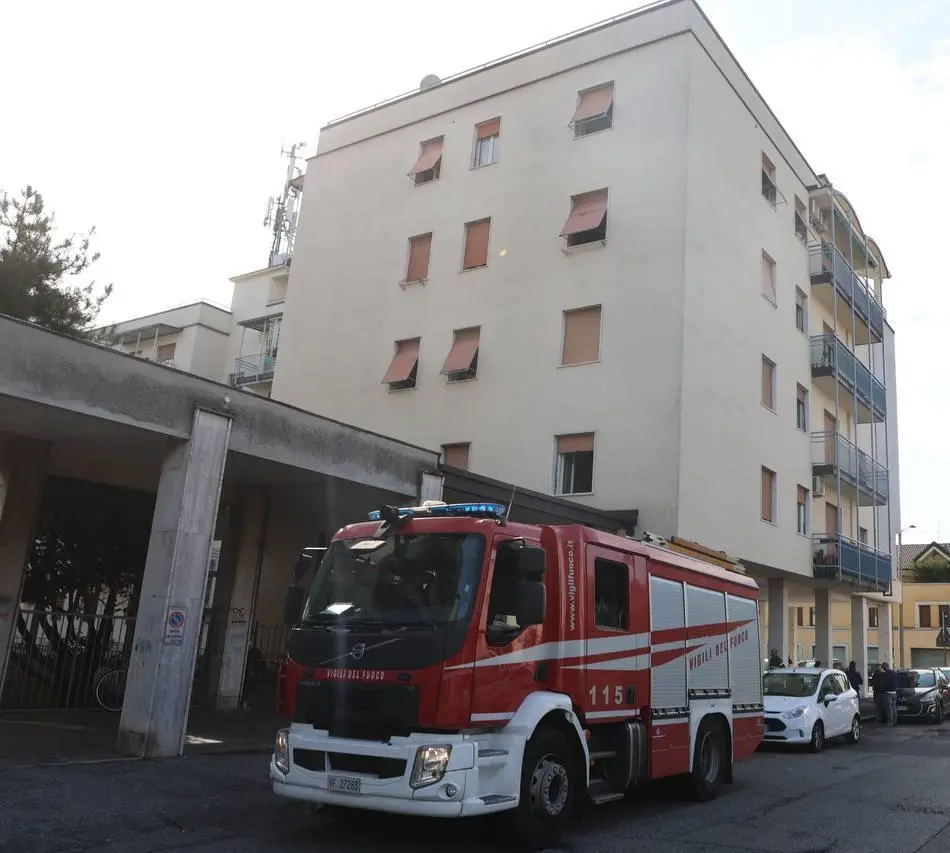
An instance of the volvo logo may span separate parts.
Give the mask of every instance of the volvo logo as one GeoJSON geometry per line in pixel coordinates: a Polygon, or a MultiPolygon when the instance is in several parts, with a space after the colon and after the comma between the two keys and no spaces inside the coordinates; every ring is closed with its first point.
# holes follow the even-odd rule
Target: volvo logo
{"type": "Polygon", "coordinates": [[[360,660],[364,655],[366,648],[365,643],[358,643],[351,649],[350,656],[355,660],[360,660]]]}

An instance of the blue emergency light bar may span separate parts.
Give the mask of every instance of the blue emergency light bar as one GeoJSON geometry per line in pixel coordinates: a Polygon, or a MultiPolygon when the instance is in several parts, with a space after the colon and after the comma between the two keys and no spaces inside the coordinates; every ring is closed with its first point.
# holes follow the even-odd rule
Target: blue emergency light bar
{"type": "MultiPolygon", "coordinates": [[[[470,503],[448,504],[431,502],[421,506],[411,507],[401,507],[396,510],[400,518],[423,517],[467,517],[504,519],[508,510],[505,505],[493,503],[470,503]]],[[[368,517],[370,521],[383,521],[382,511],[376,510],[369,513],[368,517]]]]}

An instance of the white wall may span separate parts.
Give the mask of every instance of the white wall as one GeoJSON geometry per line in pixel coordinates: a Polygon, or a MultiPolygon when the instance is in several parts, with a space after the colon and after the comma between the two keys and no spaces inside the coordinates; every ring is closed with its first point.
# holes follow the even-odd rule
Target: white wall
{"type": "Polygon", "coordinates": [[[643,524],[666,529],[674,524],[682,301],[683,212],[688,38],[680,37],[577,69],[314,159],[309,164],[307,194],[299,225],[274,398],[426,446],[470,440],[472,469],[535,489],[551,491],[555,434],[596,431],[594,495],[583,499],[604,508],[640,508],[643,524]],[[571,195],[605,187],[610,189],[607,246],[566,257],[558,235],[569,213],[571,195]],[[601,364],[559,368],[563,310],[603,303],[601,364]],[[568,126],[579,90],[615,79],[614,129],[575,141],[568,126]],[[477,381],[449,386],[440,371],[456,329],[477,325],[482,327],[477,381]],[[422,336],[418,387],[393,393],[381,383],[398,339],[422,336]],[[488,268],[460,272],[465,222],[489,216],[493,219],[488,268]],[[501,158],[496,165],[470,170],[474,124],[501,115],[501,158]],[[406,177],[422,140],[445,134],[441,180],[417,187],[406,177]],[[428,283],[403,288],[408,237],[434,231],[428,283]]]}

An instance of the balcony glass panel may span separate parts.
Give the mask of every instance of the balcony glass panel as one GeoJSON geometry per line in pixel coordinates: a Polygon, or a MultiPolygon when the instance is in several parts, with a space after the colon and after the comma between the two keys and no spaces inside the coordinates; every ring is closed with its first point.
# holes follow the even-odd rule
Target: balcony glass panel
{"type": "Polygon", "coordinates": [[[873,414],[875,420],[883,420],[886,413],[886,395],[884,386],[836,335],[819,335],[811,338],[811,356],[813,373],[831,371],[849,390],[854,389],[857,397],[873,414]]]}
{"type": "Polygon", "coordinates": [[[818,534],[813,537],[813,566],[814,576],[818,579],[847,581],[862,587],[869,587],[885,591],[890,588],[892,579],[891,556],[840,534],[818,534]]]}
{"type": "Polygon", "coordinates": [[[882,339],[884,322],[883,308],[862,278],[856,274],[850,265],[837,249],[830,244],[824,242],[821,246],[813,246],[810,251],[810,274],[814,276],[827,274],[832,277],[837,291],[849,305],[853,305],[856,312],[870,328],[878,339],[882,339]]]}
{"type": "Polygon", "coordinates": [[[886,468],[839,433],[831,432],[814,432],[812,436],[812,465],[828,473],[838,473],[842,479],[856,486],[864,493],[871,496],[875,504],[887,503],[889,492],[888,472],[886,468]]]}
{"type": "Polygon", "coordinates": [[[237,385],[263,381],[273,378],[276,361],[276,355],[260,353],[240,357],[235,360],[234,370],[231,376],[231,384],[237,385]]]}

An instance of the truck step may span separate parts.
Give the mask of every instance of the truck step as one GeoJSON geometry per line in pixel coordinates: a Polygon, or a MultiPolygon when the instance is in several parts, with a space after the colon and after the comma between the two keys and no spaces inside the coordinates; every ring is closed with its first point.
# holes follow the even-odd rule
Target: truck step
{"type": "Polygon", "coordinates": [[[591,794],[589,798],[592,803],[596,805],[600,805],[611,802],[624,799],[625,798],[625,794],[621,792],[605,792],[600,794],[591,794]]]}
{"type": "Polygon", "coordinates": [[[617,754],[616,750],[595,750],[590,752],[590,760],[594,761],[615,758],[617,754]]]}
{"type": "Polygon", "coordinates": [[[481,801],[486,805],[498,805],[515,801],[516,800],[515,796],[495,794],[485,795],[480,797],[481,801]]]}
{"type": "Polygon", "coordinates": [[[508,750],[499,748],[491,748],[489,749],[479,749],[478,754],[479,758],[490,758],[507,756],[509,754],[508,750]]]}
{"type": "Polygon", "coordinates": [[[624,799],[626,793],[616,791],[604,779],[592,779],[588,788],[588,798],[592,804],[599,805],[619,800],[624,799]]]}

